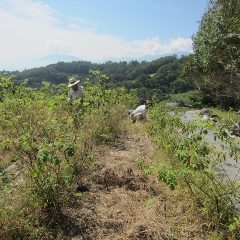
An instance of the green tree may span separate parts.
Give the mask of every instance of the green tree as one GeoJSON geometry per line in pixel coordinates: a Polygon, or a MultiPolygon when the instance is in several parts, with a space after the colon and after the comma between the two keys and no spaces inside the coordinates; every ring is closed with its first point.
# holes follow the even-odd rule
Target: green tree
{"type": "Polygon", "coordinates": [[[193,38],[194,55],[191,55],[185,62],[185,64],[182,69],[182,73],[186,79],[191,80],[201,91],[205,98],[223,107],[238,106],[240,98],[240,38],[240,0],[210,0],[209,3],[208,9],[204,15],[200,24],[199,30],[193,38]]]}

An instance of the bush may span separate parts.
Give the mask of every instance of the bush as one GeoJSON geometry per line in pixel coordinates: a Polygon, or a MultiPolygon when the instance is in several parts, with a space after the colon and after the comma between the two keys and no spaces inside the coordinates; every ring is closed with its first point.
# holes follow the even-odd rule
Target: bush
{"type": "MultiPolygon", "coordinates": [[[[238,213],[237,206],[239,199],[239,185],[237,181],[226,179],[223,180],[220,176],[216,174],[215,170],[222,162],[226,156],[225,152],[220,152],[211,148],[205,140],[205,135],[208,131],[208,123],[190,122],[192,123],[183,122],[178,115],[173,116],[169,115],[166,109],[162,105],[158,105],[150,111],[150,121],[148,125],[148,131],[155,139],[157,145],[167,151],[172,162],[163,164],[152,169],[150,172],[157,172],[160,180],[164,181],[171,189],[175,189],[178,184],[188,189],[189,193],[195,201],[197,207],[201,207],[204,217],[208,219],[216,229],[222,229],[227,234],[232,235],[228,230],[228,226],[231,225],[238,213]]],[[[237,159],[240,149],[231,140],[226,137],[221,129],[217,129],[215,135],[215,140],[219,139],[226,143],[225,149],[228,146],[231,156],[237,159]]],[[[239,231],[234,234],[239,234],[239,231]]]]}
{"type": "MultiPolygon", "coordinates": [[[[22,182],[18,179],[23,195],[14,190],[12,194],[20,194],[14,203],[5,206],[5,201],[9,201],[9,192],[12,191],[11,183],[3,186],[6,190],[2,196],[0,216],[0,222],[5,227],[0,230],[0,234],[6,239],[16,238],[21,239],[39,239],[49,221],[60,212],[67,200],[72,188],[76,172],[83,172],[89,163],[86,159],[96,144],[112,141],[119,135],[121,128],[121,122],[125,115],[125,109],[128,104],[135,104],[136,96],[121,88],[110,90],[107,81],[107,76],[95,70],[92,79],[86,79],[86,85],[83,98],[76,101],[71,105],[67,104],[66,87],[62,86],[57,87],[46,85],[41,89],[37,90],[27,87],[23,84],[16,87],[9,78],[0,78],[0,86],[2,90],[2,103],[0,103],[0,151],[4,151],[4,157],[10,153],[14,155],[21,172],[22,182]]],[[[49,238],[52,234],[46,230],[44,240],[49,238]]]]}

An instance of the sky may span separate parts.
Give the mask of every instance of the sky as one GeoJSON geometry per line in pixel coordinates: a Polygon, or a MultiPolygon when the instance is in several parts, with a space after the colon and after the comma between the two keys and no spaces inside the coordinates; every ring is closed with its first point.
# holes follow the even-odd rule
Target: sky
{"type": "Polygon", "coordinates": [[[142,59],[149,57],[169,55],[182,53],[186,54],[192,52],[192,35],[197,32],[200,20],[207,7],[208,0],[0,0],[0,27],[1,31],[0,46],[0,69],[7,66],[20,61],[30,62],[44,57],[53,55],[64,56],[73,56],[83,60],[97,62],[109,60],[142,59]]]}

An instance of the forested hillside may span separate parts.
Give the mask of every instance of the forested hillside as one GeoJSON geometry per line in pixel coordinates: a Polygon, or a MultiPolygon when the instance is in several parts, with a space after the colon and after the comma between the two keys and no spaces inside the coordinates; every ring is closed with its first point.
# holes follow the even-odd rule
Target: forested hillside
{"type": "Polygon", "coordinates": [[[141,98],[148,98],[154,94],[161,98],[167,93],[173,92],[183,92],[192,88],[178,80],[180,66],[185,57],[179,58],[175,55],[160,58],[151,62],[141,61],[143,62],[133,61],[129,62],[123,61],[118,63],[110,61],[102,64],[95,64],[90,62],[80,61],[71,62],[71,63],[60,62],[56,64],[52,64],[45,67],[31,69],[20,72],[15,72],[14,82],[21,83],[27,78],[30,86],[35,87],[39,87],[42,85],[42,81],[46,81],[53,84],[68,83],[68,75],[75,75],[81,79],[86,79],[89,75],[89,71],[98,69],[109,76],[109,82],[112,88],[122,86],[128,89],[137,89],[141,98]]]}

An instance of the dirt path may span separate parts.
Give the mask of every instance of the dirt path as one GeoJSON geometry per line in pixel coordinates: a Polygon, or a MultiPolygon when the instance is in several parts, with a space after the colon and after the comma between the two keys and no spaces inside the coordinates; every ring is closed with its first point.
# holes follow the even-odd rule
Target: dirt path
{"type": "Polygon", "coordinates": [[[138,130],[134,130],[129,133],[126,133],[110,147],[101,152],[95,165],[95,170],[87,182],[91,182],[87,187],[86,191],[75,206],[66,210],[65,214],[71,218],[72,225],[67,230],[68,239],[79,240],[95,240],[102,239],[106,240],[143,239],[157,239],[161,240],[180,239],[210,239],[204,233],[200,222],[194,218],[191,212],[191,202],[183,200],[184,194],[177,191],[169,191],[164,184],[159,182],[155,176],[145,176],[140,167],[145,163],[152,162],[156,156],[154,145],[149,137],[140,133],[138,130]]]}

